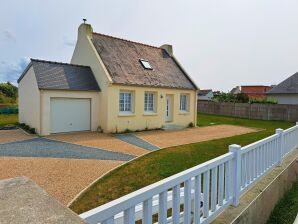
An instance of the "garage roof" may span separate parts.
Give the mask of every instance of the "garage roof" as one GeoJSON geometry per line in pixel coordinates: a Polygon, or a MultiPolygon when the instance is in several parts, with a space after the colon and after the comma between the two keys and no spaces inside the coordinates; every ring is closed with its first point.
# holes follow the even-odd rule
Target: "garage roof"
{"type": "Polygon", "coordinates": [[[100,91],[98,84],[90,67],[86,66],[71,64],[56,62],[35,59],[31,59],[31,61],[27,68],[18,80],[18,84],[25,75],[30,67],[32,66],[34,71],[39,89],[56,90],[65,90],[88,91],[100,91]]]}

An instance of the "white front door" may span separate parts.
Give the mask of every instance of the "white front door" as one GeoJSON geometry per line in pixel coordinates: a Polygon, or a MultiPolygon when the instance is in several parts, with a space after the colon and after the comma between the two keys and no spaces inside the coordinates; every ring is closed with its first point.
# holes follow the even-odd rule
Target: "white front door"
{"type": "Polygon", "coordinates": [[[166,95],[166,112],[165,121],[167,122],[171,122],[172,120],[172,97],[170,95],[166,95]]]}
{"type": "Polygon", "coordinates": [[[65,98],[51,98],[50,103],[50,108],[51,114],[50,119],[51,129],[51,133],[71,132],[80,131],[85,131],[90,130],[91,122],[91,99],[87,99],[65,98]]]}

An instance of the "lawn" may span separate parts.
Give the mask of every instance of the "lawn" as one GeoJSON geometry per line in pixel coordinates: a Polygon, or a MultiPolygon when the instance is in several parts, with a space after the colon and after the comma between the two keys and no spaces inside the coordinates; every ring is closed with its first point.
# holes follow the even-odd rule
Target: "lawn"
{"type": "Polygon", "coordinates": [[[275,207],[267,223],[270,224],[292,224],[294,221],[296,217],[298,210],[298,181],[297,181],[278,203],[275,207]]]}
{"type": "Polygon", "coordinates": [[[106,175],[95,183],[69,207],[77,213],[81,213],[120,197],[148,185],[187,169],[228,152],[228,146],[231,144],[239,144],[243,146],[251,143],[273,134],[276,128],[288,128],[294,124],[290,122],[270,121],[253,120],[220,116],[202,114],[198,114],[198,126],[204,126],[222,124],[228,124],[259,128],[264,130],[256,132],[232,137],[209,141],[173,147],[162,149],[146,155],[128,163],[114,170],[106,175]]]}
{"type": "Polygon", "coordinates": [[[0,127],[5,125],[12,124],[17,124],[18,120],[18,114],[0,114],[0,127]]]}

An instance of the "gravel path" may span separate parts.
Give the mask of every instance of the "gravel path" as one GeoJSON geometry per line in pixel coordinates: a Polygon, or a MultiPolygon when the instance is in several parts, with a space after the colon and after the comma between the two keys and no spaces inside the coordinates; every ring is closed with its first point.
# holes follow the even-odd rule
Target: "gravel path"
{"type": "Polygon", "coordinates": [[[112,169],[124,163],[121,161],[99,160],[65,159],[43,158],[28,158],[4,157],[0,157],[0,179],[5,179],[20,176],[27,176],[35,182],[51,195],[55,197],[57,200],[66,205],[79,193],[92,182],[112,169]]]}
{"type": "Polygon", "coordinates": [[[54,140],[61,141],[84,146],[89,147],[102,149],[110,151],[128,154],[138,156],[148,153],[148,152],[149,151],[144,149],[120,140],[116,138],[111,134],[100,133],[96,132],[83,132],[79,133],[70,133],[66,134],[66,133],[47,136],[46,138],[54,140]]]}
{"type": "Polygon", "coordinates": [[[2,143],[6,143],[10,142],[21,141],[36,138],[36,136],[34,135],[30,135],[26,133],[22,130],[21,129],[18,129],[14,130],[0,130],[0,144],[2,143]]]}
{"type": "Polygon", "coordinates": [[[57,158],[80,159],[89,159],[106,160],[110,160],[127,161],[136,157],[134,156],[122,153],[108,151],[100,149],[88,147],[67,143],[51,140],[43,138],[36,138],[28,140],[4,144],[0,144],[0,156],[25,157],[36,157],[57,158]]]}
{"type": "Polygon", "coordinates": [[[160,148],[154,145],[149,143],[150,142],[145,141],[142,139],[133,134],[115,134],[114,136],[119,139],[130,144],[135,145],[141,148],[151,151],[157,150],[160,148]]]}
{"type": "Polygon", "coordinates": [[[206,141],[239,135],[259,131],[257,129],[238,126],[230,125],[214,125],[214,126],[191,128],[174,131],[152,131],[142,132],[136,133],[136,136],[148,142],[161,148],[163,148],[175,146],[188,144],[206,141]]]}

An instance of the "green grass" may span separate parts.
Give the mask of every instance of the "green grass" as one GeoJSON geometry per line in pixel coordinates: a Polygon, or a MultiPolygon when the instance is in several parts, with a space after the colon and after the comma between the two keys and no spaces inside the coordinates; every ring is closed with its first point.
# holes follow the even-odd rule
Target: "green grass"
{"type": "Polygon", "coordinates": [[[270,224],[293,224],[294,221],[296,217],[298,210],[298,181],[297,181],[278,203],[275,207],[267,223],[270,224]]]}
{"type": "Polygon", "coordinates": [[[232,137],[209,141],[174,147],[162,149],[146,155],[128,163],[114,170],[106,175],[95,183],[70,206],[74,212],[81,213],[120,197],[148,185],[187,169],[226,153],[230,144],[239,144],[243,146],[251,143],[273,134],[276,128],[289,128],[294,123],[286,122],[253,120],[210,115],[202,114],[198,114],[198,126],[207,126],[211,123],[220,124],[228,124],[259,128],[262,131],[232,137]]]}
{"type": "Polygon", "coordinates": [[[12,124],[17,124],[18,120],[18,114],[7,114],[9,115],[4,114],[0,114],[0,127],[5,125],[12,124]]]}

